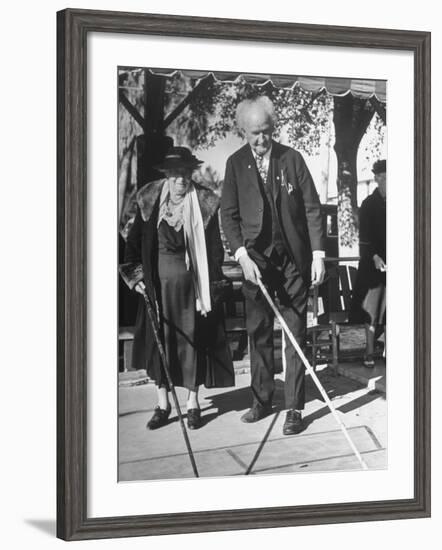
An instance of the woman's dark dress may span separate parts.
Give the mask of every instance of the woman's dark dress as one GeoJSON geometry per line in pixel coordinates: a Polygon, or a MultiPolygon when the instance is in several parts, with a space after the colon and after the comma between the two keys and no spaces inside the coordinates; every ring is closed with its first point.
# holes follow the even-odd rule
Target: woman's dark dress
{"type": "Polygon", "coordinates": [[[192,273],[187,269],[185,261],[185,246],[183,229],[177,232],[163,219],[158,229],[158,271],[161,288],[161,298],[165,351],[174,384],[193,390],[197,388],[197,343],[195,339],[196,333],[195,329],[196,319],[195,296],[192,273]]]}
{"type": "Polygon", "coordinates": [[[373,326],[385,324],[386,300],[386,273],[376,269],[373,259],[374,254],[380,256],[386,263],[386,202],[377,188],[362,202],[359,213],[360,237],[360,260],[355,287],[352,309],[352,322],[363,322],[373,326]]]}

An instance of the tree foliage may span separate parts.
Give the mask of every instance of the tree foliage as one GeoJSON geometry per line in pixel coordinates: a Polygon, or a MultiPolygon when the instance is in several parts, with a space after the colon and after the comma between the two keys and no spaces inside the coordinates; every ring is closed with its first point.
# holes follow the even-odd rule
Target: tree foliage
{"type": "MultiPolygon", "coordinates": [[[[272,85],[258,86],[241,77],[231,83],[220,82],[213,80],[209,81],[202,92],[196,95],[187,107],[171,126],[170,130],[181,142],[185,142],[192,148],[211,148],[220,140],[231,134],[239,136],[239,131],[235,123],[235,114],[238,103],[244,99],[266,94],[274,103],[278,120],[274,136],[278,139],[282,134],[289,143],[306,154],[314,154],[318,149],[321,137],[328,123],[330,110],[332,106],[331,98],[325,93],[314,93],[306,91],[297,86],[293,89],[274,88],[272,85]]],[[[167,92],[168,99],[166,109],[170,112],[195,85],[189,78],[179,75],[169,81],[167,92]]]]}
{"type": "Polygon", "coordinates": [[[383,121],[379,115],[376,112],[367,130],[363,140],[361,143],[361,156],[366,162],[370,166],[382,156],[383,148],[386,137],[386,127],[383,121]]]}
{"type": "MultiPolygon", "coordinates": [[[[325,92],[309,92],[296,85],[293,89],[274,88],[271,83],[259,86],[240,75],[234,82],[220,82],[209,76],[200,82],[178,72],[167,78],[164,98],[165,118],[191,95],[191,100],[178,116],[165,129],[165,133],[174,138],[175,144],[185,145],[193,149],[210,149],[229,136],[241,136],[234,120],[238,103],[244,99],[266,94],[274,103],[278,119],[274,137],[310,156],[317,154],[323,137],[331,134],[329,126],[333,109],[333,98],[325,92]],[[197,86],[198,93],[190,94],[197,86]]],[[[353,133],[360,125],[362,134],[367,131],[367,136],[363,143],[362,157],[369,165],[380,156],[385,136],[385,126],[381,118],[376,115],[371,121],[368,130],[361,117],[370,106],[367,101],[361,113],[353,112],[360,102],[352,102],[349,120],[334,117],[335,134],[344,142],[341,147],[346,153],[351,152],[354,157],[354,165],[350,162],[351,181],[344,181],[345,169],[339,168],[338,184],[339,194],[339,221],[341,246],[350,246],[357,241],[357,215],[355,211],[357,178],[356,159],[357,152],[351,144],[359,143],[361,136],[353,133]]],[[[137,70],[120,83],[135,107],[144,115],[144,71],[137,70]]],[[[141,130],[120,105],[119,118],[120,161],[133,136],[141,130]]],[[[220,176],[209,171],[197,175],[203,181],[214,189],[219,188],[220,176]]],[[[338,155],[338,166],[340,156],[347,161],[346,155],[338,155]]]]}

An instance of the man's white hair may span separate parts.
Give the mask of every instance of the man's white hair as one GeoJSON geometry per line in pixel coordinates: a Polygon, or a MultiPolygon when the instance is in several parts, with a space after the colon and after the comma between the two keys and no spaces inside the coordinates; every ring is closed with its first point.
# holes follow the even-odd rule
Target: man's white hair
{"type": "Polygon", "coordinates": [[[246,99],[240,102],[237,107],[236,112],[236,119],[237,125],[240,130],[244,130],[247,118],[250,111],[257,108],[261,109],[268,117],[271,122],[274,128],[276,124],[276,113],[275,108],[271,100],[266,96],[260,96],[253,99],[246,99]]]}

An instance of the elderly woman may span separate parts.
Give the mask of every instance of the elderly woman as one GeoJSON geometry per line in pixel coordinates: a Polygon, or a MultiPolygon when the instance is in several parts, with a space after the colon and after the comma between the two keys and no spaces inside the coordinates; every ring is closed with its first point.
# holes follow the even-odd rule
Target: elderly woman
{"type": "MultiPolygon", "coordinates": [[[[138,211],[127,239],[124,264],[120,266],[120,272],[130,288],[140,293],[147,292],[152,302],[156,303],[160,329],[173,384],[188,389],[187,422],[190,430],[201,427],[201,413],[198,401],[198,387],[203,383],[208,387],[224,387],[234,385],[233,365],[225,334],[222,307],[217,301],[216,289],[222,288],[224,279],[221,268],[224,257],[218,222],[219,198],[214,192],[193,182],[192,171],[201,163],[186,147],[172,147],[159,168],[167,178],[147,183],[137,194],[138,211]]],[[[134,368],[145,368],[149,376],[154,379],[157,387],[158,405],[146,427],[156,429],[167,424],[171,409],[168,393],[169,389],[143,300],[137,314],[132,360],[134,368]]]]}

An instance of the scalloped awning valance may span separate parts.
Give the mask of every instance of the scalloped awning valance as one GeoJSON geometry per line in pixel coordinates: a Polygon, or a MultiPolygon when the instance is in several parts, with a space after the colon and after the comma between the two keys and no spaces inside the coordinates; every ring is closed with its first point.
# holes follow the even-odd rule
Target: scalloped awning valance
{"type": "Polygon", "coordinates": [[[171,77],[179,73],[195,79],[201,80],[211,74],[215,80],[223,82],[235,82],[240,76],[250,82],[259,86],[263,86],[270,83],[277,88],[292,89],[297,86],[311,92],[318,92],[324,89],[330,94],[334,96],[343,96],[349,93],[358,98],[369,98],[374,96],[380,101],[386,103],[386,80],[380,80],[358,79],[344,78],[283,75],[256,74],[246,73],[242,74],[229,72],[165,69],[148,69],[153,74],[171,77]]]}

